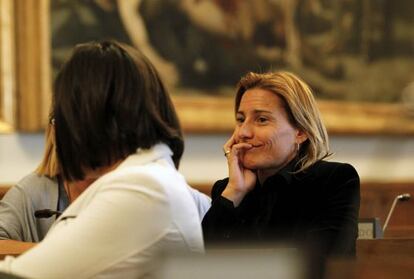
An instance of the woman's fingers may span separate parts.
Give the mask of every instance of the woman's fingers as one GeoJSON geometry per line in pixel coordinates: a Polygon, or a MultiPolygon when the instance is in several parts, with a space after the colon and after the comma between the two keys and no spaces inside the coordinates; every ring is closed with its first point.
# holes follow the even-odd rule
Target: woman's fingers
{"type": "Polygon", "coordinates": [[[236,143],[235,138],[235,134],[233,134],[230,138],[223,146],[223,152],[225,157],[229,158],[229,155],[235,156],[239,156],[241,152],[249,149],[253,146],[250,144],[242,142],[236,143]]]}
{"type": "Polygon", "coordinates": [[[229,156],[238,158],[238,157],[242,155],[242,153],[251,148],[252,148],[252,145],[247,143],[238,143],[232,145],[231,149],[227,149],[225,153],[225,155],[229,160],[229,156]]]}
{"type": "Polygon", "coordinates": [[[234,134],[233,134],[228,141],[224,144],[223,149],[224,154],[227,158],[227,156],[231,151],[232,146],[235,144],[234,134]]]}

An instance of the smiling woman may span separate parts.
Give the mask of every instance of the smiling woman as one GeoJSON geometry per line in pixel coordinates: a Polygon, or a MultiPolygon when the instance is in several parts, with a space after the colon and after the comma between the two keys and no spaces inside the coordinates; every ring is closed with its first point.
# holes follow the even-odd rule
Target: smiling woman
{"type": "Polygon", "coordinates": [[[328,136],[310,87],[296,75],[282,71],[261,74],[249,73],[239,81],[236,92],[235,107],[236,125],[232,136],[224,146],[228,167],[229,177],[216,182],[212,189],[212,205],[203,220],[203,231],[206,245],[229,244],[244,247],[245,243],[270,246],[279,244],[291,246],[311,256],[309,260],[314,261],[315,272],[322,271],[317,268],[329,256],[342,256],[351,257],[355,255],[355,245],[358,231],[357,222],[359,207],[359,178],[355,169],[349,164],[325,161],[330,154],[328,136]]]}

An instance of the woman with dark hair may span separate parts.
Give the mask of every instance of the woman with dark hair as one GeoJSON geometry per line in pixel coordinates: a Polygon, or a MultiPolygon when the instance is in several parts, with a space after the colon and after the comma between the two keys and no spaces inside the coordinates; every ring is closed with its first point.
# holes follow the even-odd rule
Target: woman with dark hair
{"type": "MultiPolygon", "coordinates": [[[[17,184],[10,188],[5,195],[0,201],[0,246],[9,241],[18,241],[25,242],[26,247],[30,248],[45,237],[49,229],[66,207],[76,199],[89,185],[89,181],[78,181],[70,183],[71,187],[62,179],[56,152],[54,120],[50,119],[49,123],[46,127],[45,132],[45,148],[42,161],[34,172],[29,174],[20,180],[17,184]]],[[[197,206],[200,218],[202,218],[210,206],[211,200],[208,196],[195,189],[190,188],[192,196],[197,206]]]]}
{"type": "Polygon", "coordinates": [[[18,258],[7,257],[0,265],[0,269],[17,275],[40,278],[87,278],[101,275],[111,278],[136,278],[148,276],[153,272],[155,259],[162,253],[171,251],[204,252],[199,213],[188,186],[177,170],[184,146],[180,126],[172,103],[154,67],[140,52],[130,47],[113,41],[78,45],[57,76],[54,87],[53,112],[58,157],[63,178],[70,183],[82,180],[93,182],[67,209],[58,219],[42,242],[18,258]]]}

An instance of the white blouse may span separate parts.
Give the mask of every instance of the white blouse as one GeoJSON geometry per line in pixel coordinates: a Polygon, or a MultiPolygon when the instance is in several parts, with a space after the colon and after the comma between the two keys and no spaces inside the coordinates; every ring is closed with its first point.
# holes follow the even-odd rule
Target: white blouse
{"type": "Polygon", "coordinates": [[[200,217],[189,186],[175,168],[171,158],[172,152],[165,144],[159,144],[148,150],[139,150],[121,163],[115,170],[108,173],[90,185],[60,217],[42,242],[32,249],[17,258],[7,257],[0,265],[2,271],[32,278],[138,278],[151,274],[158,256],[165,252],[204,252],[200,217]]]}

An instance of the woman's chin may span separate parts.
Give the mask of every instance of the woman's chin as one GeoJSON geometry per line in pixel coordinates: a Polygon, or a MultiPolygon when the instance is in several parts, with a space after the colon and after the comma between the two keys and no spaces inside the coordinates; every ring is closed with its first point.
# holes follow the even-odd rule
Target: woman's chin
{"type": "Polygon", "coordinates": [[[253,160],[244,159],[242,162],[243,167],[247,169],[254,170],[256,170],[258,167],[257,161],[253,160]]]}

